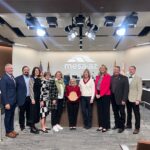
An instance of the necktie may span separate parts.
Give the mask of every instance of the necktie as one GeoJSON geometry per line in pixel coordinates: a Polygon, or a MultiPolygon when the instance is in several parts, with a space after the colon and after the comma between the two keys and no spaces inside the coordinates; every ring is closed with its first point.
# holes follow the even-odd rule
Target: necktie
{"type": "Polygon", "coordinates": [[[134,78],[131,76],[129,76],[129,78],[134,78]]]}

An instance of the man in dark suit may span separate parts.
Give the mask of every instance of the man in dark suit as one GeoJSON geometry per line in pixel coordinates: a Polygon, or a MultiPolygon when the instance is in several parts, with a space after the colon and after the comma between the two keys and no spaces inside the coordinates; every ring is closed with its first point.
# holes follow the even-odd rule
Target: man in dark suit
{"type": "Polygon", "coordinates": [[[20,129],[23,130],[25,129],[25,112],[26,114],[26,125],[29,126],[30,126],[29,122],[30,112],[30,104],[31,100],[29,94],[29,79],[30,81],[29,71],[30,71],[28,66],[24,66],[22,69],[22,72],[23,74],[17,77],[16,78],[16,87],[17,91],[16,95],[17,103],[19,107],[19,121],[20,129]]]}
{"type": "Polygon", "coordinates": [[[4,123],[6,132],[6,136],[11,138],[15,138],[18,134],[18,133],[14,131],[14,116],[16,104],[16,84],[15,80],[13,76],[13,66],[11,64],[7,64],[5,67],[5,73],[2,77],[0,83],[1,91],[1,95],[2,103],[4,106],[5,110],[5,114],[4,123]]]}
{"type": "Polygon", "coordinates": [[[114,68],[114,72],[111,80],[111,90],[112,94],[111,98],[113,113],[114,111],[115,127],[112,129],[117,129],[118,127],[118,133],[122,133],[124,131],[125,125],[125,117],[126,119],[125,110],[125,104],[128,99],[129,87],[128,78],[125,76],[120,74],[120,68],[119,66],[115,66],[114,68]]]}

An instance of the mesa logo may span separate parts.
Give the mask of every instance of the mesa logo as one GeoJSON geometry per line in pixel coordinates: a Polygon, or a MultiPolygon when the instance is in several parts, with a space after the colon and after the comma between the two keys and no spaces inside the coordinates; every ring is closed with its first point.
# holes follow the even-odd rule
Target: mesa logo
{"type": "Polygon", "coordinates": [[[82,55],[78,55],[68,60],[67,62],[87,62],[92,63],[96,61],[94,61],[90,58],[88,56],[82,55]]]}
{"type": "Polygon", "coordinates": [[[75,56],[72,58],[68,60],[66,64],[64,64],[64,68],[70,70],[71,69],[75,70],[73,69],[77,69],[81,70],[82,68],[82,70],[87,68],[90,69],[95,69],[93,70],[98,69],[98,65],[96,64],[94,60],[93,61],[90,57],[83,55],[78,55],[76,56],[75,56]]]}

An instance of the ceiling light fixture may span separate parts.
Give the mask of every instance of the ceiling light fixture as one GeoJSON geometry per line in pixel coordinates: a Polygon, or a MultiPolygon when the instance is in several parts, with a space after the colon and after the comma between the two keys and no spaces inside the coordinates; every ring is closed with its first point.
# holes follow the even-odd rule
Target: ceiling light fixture
{"type": "Polygon", "coordinates": [[[47,22],[49,26],[49,27],[54,28],[56,28],[58,26],[57,19],[56,17],[46,17],[47,22]]]}
{"type": "Polygon", "coordinates": [[[116,16],[106,16],[105,19],[104,25],[107,27],[112,27],[116,19],[116,16]]]}
{"type": "Polygon", "coordinates": [[[126,28],[125,27],[121,27],[117,29],[116,34],[119,36],[124,36],[126,32],[126,28]]]}
{"type": "Polygon", "coordinates": [[[89,38],[90,39],[95,40],[96,36],[96,32],[98,31],[98,26],[93,24],[91,24],[91,20],[90,17],[86,17],[80,14],[79,15],[72,18],[72,24],[65,27],[65,32],[67,32],[68,36],[68,40],[71,41],[75,39],[75,37],[77,37],[79,33],[79,41],[80,39],[79,45],[81,51],[83,48],[83,36],[85,36],[89,38]],[[83,33],[83,27],[88,28],[89,28],[87,32],[83,33]],[[75,31],[77,30],[78,27],[79,32],[75,31]]]}
{"type": "Polygon", "coordinates": [[[38,28],[37,31],[36,31],[38,36],[45,36],[46,34],[46,33],[45,29],[41,28],[38,28]]]}

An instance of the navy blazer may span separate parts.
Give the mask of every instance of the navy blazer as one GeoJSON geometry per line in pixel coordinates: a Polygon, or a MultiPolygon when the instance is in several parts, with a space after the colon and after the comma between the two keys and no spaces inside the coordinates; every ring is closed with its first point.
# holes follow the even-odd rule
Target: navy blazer
{"type": "Polygon", "coordinates": [[[1,96],[2,104],[4,105],[8,104],[12,105],[16,103],[16,85],[13,80],[14,79],[12,79],[5,73],[2,77],[0,81],[1,96]]]}
{"type": "Polygon", "coordinates": [[[27,90],[25,80],[23,76],[24,75],[19,75],[21,76],[16,77],[16,87],[17,91],[16,89],[17,94],[16,92],[16,98],[18,106],[22,106],[25,102],[27,94],[27,90]]]}

